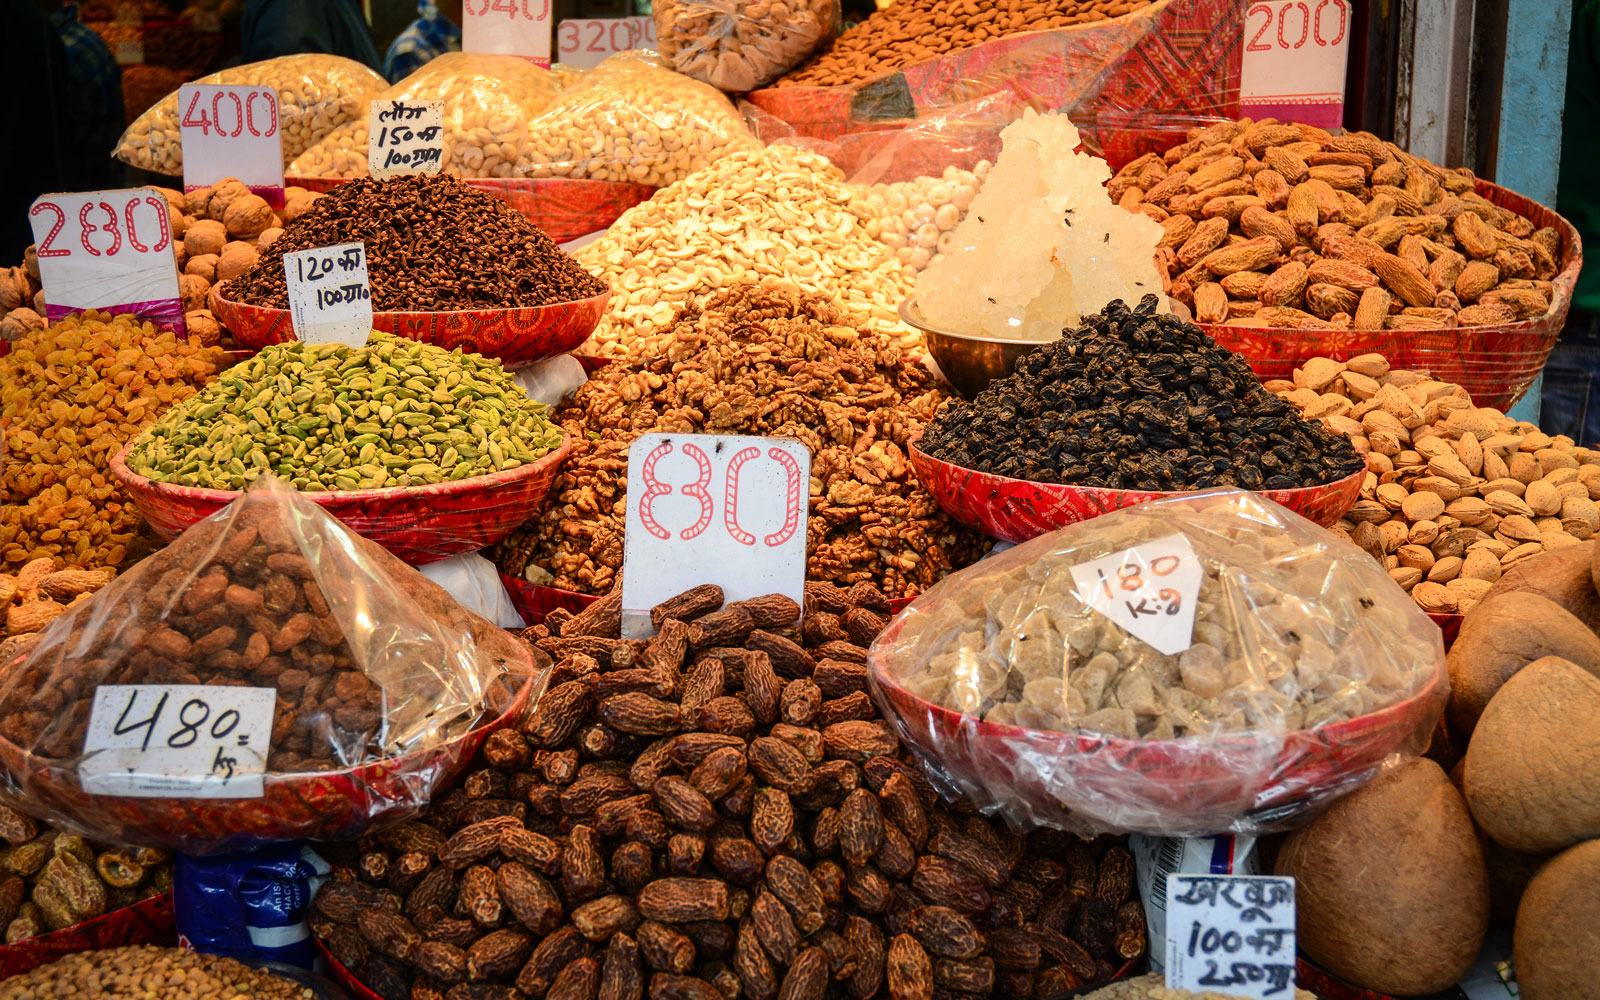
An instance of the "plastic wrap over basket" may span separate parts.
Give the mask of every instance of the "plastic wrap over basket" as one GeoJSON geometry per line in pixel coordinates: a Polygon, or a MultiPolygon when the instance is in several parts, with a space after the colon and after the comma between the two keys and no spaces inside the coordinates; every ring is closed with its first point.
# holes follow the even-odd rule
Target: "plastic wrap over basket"
{"type": "Polygon", "coordinates": [[[1448,692],[1439,631],[1367,553],[1253,493],[1218,489],[1144,504],[1044,535],[952,575],[918,598],[890,624],[869,652],[869,678],[875,697],[936,784],[1021,828],[1042,822],[1086,834],[1113,832],[1173,836],[1273,832],[1296,826],[1327,802],[1367,781],[1391,754],[1415,755],[1426,747],[1448,692]],[[1110,557],[1115,587],[1165,571],[1192,574],[1193,590],[1174,575],[1162,590],[1134,588],[1143,615],[1189,604],[1195,615],[1191,631],[1145,636],[1178,653],[1162,653],[1103,613],[1094,591],[1081,591],[1071,570],[1110,557]],[[1151,557],[1149,546],[1188,546],[1197,565],[1151,557]]]}
{"type": "Polygon", "coordinates": [[[1561,269],[1554,281],[1550,308],[1544,315],[1509,324],[1429,330],[1338,331],[1248,327],[1213,324],[1199,324],[1217,343],[1243,356],[1262,379],[1291,378],[1294,369],[1313,357],[1325,357],[1341,361],[1367,353],[1383,354],[1393,368],[1427,372],[1437,379],[1463,385],[1477,406],[1508,410],[1527,390],[1543,368],[1565,324],[1583,257],[1580,236],[1570,223],[1551,210],[1502,187],[1478,179],[1476,192],[1499,206],[1527,217],[1536,228],[1553,227],[1561,234],[1561,269]]]}
{"type": "Polygon", "coordinates": [[[804,60],[820,44],[838,31],[841,13],[837,0],[659,0],[653,6],[658,45],[667,64],[677,71],[728,92],[746,92],[769,83],[804,60]]]}
{"type": "Polygon", "coordinates": [[[76,953],[136,945],[172,946],[176,941],[171,893],[163,892],[112,911],[100,917],[32,938],[0,945],[0,981],[18,975],[76,953]]]}
{"type": "Polygon", "coordinates": [[[0,765],[5,773],[0,795],[16,808],[96,840],[170,848],[194,855],[240,850],[271,840],[352,838],[415,813],[461,768],[491,730],[515,722],[542,682],[526,646],[454,602],[440,588],[375,545],[355,535],[287,485],[269,477],[258,481],[238,500],[55,619],[31,648],[0,665],[0,765]],[[85,750],[97,690],[104,685],[235,685],[272,691],[270,732],[249,732],[259,786],[215,788],[202,798],[190,772],[170,772],[144,758],[114,765],[161,791],[148,797],[88,790],[85,767],[106,750],[85,750]]]}

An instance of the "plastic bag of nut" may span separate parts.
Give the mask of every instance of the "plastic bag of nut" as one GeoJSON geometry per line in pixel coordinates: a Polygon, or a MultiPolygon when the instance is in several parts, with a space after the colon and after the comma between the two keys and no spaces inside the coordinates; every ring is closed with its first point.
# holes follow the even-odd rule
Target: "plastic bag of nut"
{"type": "Polygon", "coordinates": [[[675,70],[729,92],[745,92],[765,85],[802,62],[817,46],[837,32],[842,17],[838,0],[662,0],[653,7],[658,41],[663,56],[675,70]]]}
{"type": "Polygon", "coordinates": [[[869,660],[875,696],[934,778],[1017,824],[1044,822],[1083,832],[1130,832],[1171,836],[1272,832],[1302,823],[1310,812],[1367,781],[1390,754],[1417,755],[1438,722],[1447,690],[1440,633],[1366,553],[1266,499],[1239,490],[1212,490],[1128,508],[1042,536],[952,575],[913,601],[874,645],[869,660]]]}
{"type": "MultiPolygon", "coordinates": [[[[387,85],[381,76],[358,62],[338,56],[314,53],[285,56],[223,70],[192,82],[209,85],[271,86],[277,91],[284,161],[286,165],[333,130],[349,121],[368,118],[370,100],[387,85]]],[[[183,173],[178,96],[176,90],[134,121],[124,132],[113,155],[137,168],[170,175],[183,173]]]]}
{"type": "Polygon", "coordinates": [[[0,666],[0,763],[5,767],[1,795],[16,808],[86,836],[207,854],[276,839],[349,836],[414,813],[488,733],[484,720],[509,723],[537,685],[527,646],[454,602],[444,591],[372,543],[360,538],[280,481],[267,477],[238,500],[55,619],[30,650],[0,666]],[[208,740],[233,761],[226,784],[208,764],[170,754],[208,740]],[[156,746],[113,738],[140,731],[156,746]]]}

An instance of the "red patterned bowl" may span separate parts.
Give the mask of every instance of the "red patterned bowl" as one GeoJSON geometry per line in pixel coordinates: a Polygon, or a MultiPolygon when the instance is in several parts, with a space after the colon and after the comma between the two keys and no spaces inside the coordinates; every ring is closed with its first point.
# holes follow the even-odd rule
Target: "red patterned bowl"
{"type": "Polygon", "coordinates": [[[1541,371],[1563,327],[1583,259],[1581,240],[1573,226],[1553,211],[1506,189],[1479,179],[1476,192],[1495,204],[1527,217],[1536,227],[1553,227],[1561,234],[1561,270],[1555,279],[1551,309],[1543,316],[1508,324],[1436,330],[1322,331],[1199,324],[1219,344],[1241,355],[1263,380],[1292,377],[1293,369],[1314,356],[1343,361],[1365,353],[1381,353],[1395,369],[1426,371],[1436,378],[1464,386],[1476,405],[1506,410],[1522,396],[1541,371]]]}
{"type": "MultiPolygon", "coordinates": [[[[1025,541],[1059,528],[1117,510],[1177,494],[1170,492],[1125,490],[1032,482],[964,468],[929,456],[916,445],[919,438],[911,440],[909,460],[921,484],[955,520],[996,539],[1012,542],[1025,541]]],[[[1367,470],[1363,469],[1331,484],[1287,490],[1266,490],[1259,494],[1324,527],[1332,526],[1356,503],[1367,470]]]]}
{"type": "MultiPolygon", "coordinates": [[[[536,307],[430,312],[374,312],[373,329],[452,350],[457,348],[500,360],[508,367],[527,364],[568,352],[587,340],[602,318],[611,293],[607,291],[591,298],[536,307]]],[[[245,304],[223,297],[224,281],[212,287],[207,305],[240,345],[256,351],[269,345],[295,340],[289,310],[245,304]]]]}
{"type": "MultiPolygon", "coordinates": [[[[586,179],[544,178],[463,178],[466,185],[492,194],[504,200],[558,243],[563,243],[608,227],[628,209],[650,198],[658,188],[637,184],[586,179]]],[[[324,193],[347,181],[342,178],[285,178],[286,184],[324,193]]]]}
{"type": "MultiPolygon", "coordinates": [[[[302,494],[362,536],[372,540],[410,564],[419,565],[478,550],[498,542],[535,512],[550,490],[558,468],[570,450],[570,440],[564,437],[560,447],[534,462],[509,470],[441,484],[302,494]]],[[[169,541],[239,497],[240,492],[163,484],[133,473],[125,463],[132,441],[111,459],[111,471],[131,493],[145,518],[160,536],[169,541]]]]}

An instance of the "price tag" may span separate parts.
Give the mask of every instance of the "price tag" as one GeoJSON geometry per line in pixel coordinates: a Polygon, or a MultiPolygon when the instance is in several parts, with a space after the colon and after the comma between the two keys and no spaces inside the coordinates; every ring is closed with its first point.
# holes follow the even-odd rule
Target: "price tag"
{"type": "Polygon", "coordinates": [[[179,88],[180,131],[186,192],[211,185],[226,178],[237,178],[277,209],[284,206],[283,158],[277,94],[272,88],[236,86],[185,84],[179,88]]]}
{"type": "Polygon", "coordinates": [[[172,242],[168,202],[153,188],[137,188],[70,194],[44,194],[30,207],[30,219],[50,321],[55,322],[70,313],[91,309],[137,315],[171,331],[183,331],[183,309],[172,242]]]}
{"type": "Polygon", "coordinates": [[[1070,568],[1080,599],[1137,638],[1166,655],[1180,654],[1191,646],[1197,596],[1204,572],[1186,536],[1176,533],[1070,568]]]}
{"type": "Polygon", "coordinates": [[[403,174],[437,174],[443,165],[443,102],[438,100],[418,102],[392,101],[371,101],[369,120],[369,171],[372,177],[382,179],[403,174]]]}
{"type": "Polygon", "coordinates": [[[335,246],[283,254],[292,325],[298,339],[308,343],[337,342],[353,347],[365,346],[372,331],[372,312],[364,243],[350,243],[335,246]]]}
{"type": "Polygon", "coordinates": [[[78,770],[85,792],[130,797],[257,798],[264,794],[264,775],[277,694],[276,689],[215,685],[106,685],[96,689],[78,770]]]}
{"type": "Polygon", "coordinates": [[[1172,874],[1166,882],[1167,922],[1165,984],[1168,988],[1259,998],[1293,997],[1295,993],[1295,922],[1294,879],[1266,876],[1172,874]]]}
{"type": "Polygon", "coordinates": [[[117,63],[122,66],[143,64],[145,60],[144,45],[143,40],[133,39],[118,41],[116,45],[115,56],[117,63]]]}
{"type": "Polygon", "coordinates": [[[774,593],[784,593],[803,605],[811,454],[803,444],[792,439],[749,436],[655,434],[642,435],[630,446],[625,524],[622,633],[632,639],[653,634],[648,609],[686,589],[685,569],[692,566],[695,582],[721,585],[729,602],[774,593]]]}
{"type": "Polygon", "coordinates": [[[656,40],[654,17],[637,16],[618,18],[566,19],[557,26],[557,43],[559,60],[562,64],[585,69],[593,68],[609,55],[642,47],[654,47],[656,40]]]}
{"type": "Polygon", "coordinates": [[[1254,118],[1270,117],[1328,128],[1342,125],[1348,44],[1353,11],[1349,0],[1259,0],[1247,6],[1241,72],[1241,114],[1254,118]]]}
{"type": "Polygon", "coordinates": [[[546,68],[550,66],[552,14],[551,0],[463,0],[463,51],[513,55],[529,59],[539,66],[546,68]]]}

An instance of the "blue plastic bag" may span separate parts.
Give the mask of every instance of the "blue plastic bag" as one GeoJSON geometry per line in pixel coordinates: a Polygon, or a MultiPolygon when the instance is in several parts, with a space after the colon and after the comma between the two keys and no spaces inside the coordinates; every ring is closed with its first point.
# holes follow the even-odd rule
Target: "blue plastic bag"
{"type": "Polygon", "coordinates": [[[181,944],[199,951],[249,960],[275,961],[310,969],[318,956],[307,921],[312,898],[330,871],[329,865],[302,842],[285,842],[246,852],[205,857],[177,856],[174,873],[174,911],[181,944]]]}

